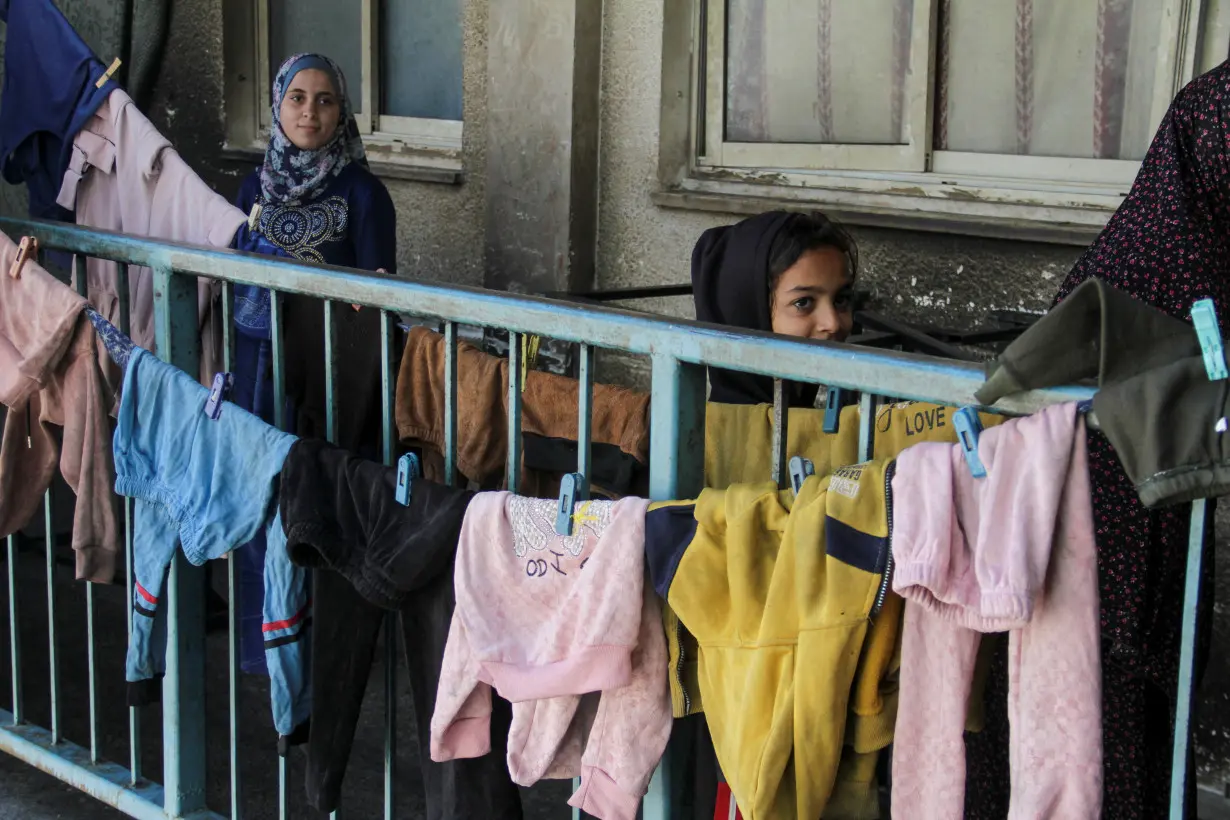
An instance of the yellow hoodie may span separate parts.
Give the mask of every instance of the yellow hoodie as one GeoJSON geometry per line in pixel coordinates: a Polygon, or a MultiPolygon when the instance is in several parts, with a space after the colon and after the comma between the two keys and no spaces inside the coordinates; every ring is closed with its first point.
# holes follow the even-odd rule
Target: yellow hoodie
{"type": "Polygon", "coordinates": [[[646,555],[657,588],[699,642],[697,680],[720,764],[746,820],[833,816],[825,811],[833,790],[847,737],[846,712],[875,704],[851,704],[868,630],[888,597],[889,515],[886,488],[891,478],[891,463],[878,461],[806,480],[797,498],[769,482],[703,491],[688,522],[686,505],[658,505],[646,518],[646,555]]]}

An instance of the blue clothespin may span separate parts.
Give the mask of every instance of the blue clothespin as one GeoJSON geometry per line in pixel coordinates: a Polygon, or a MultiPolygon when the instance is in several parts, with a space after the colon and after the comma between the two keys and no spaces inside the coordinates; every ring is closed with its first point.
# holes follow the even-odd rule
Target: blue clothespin
{"type": "Polygon", "coordinates": [[[220,372],[215,375],[204,410],[205,414],[212,420],[217,420],[220,416],[222,405],[233,384],[232,374],[228,372],[220,372]]]}
{"type": "Polygon", "coordinates": [[[409,506],[413,481],[421,477],[421,471],[419,459],[415,454],[409,453],[402,456],[398,462],[395,492],[395,501],[404,506],[409,506]]]}
{"type": "Polygon", "coordinates": [[[841,411],[843,406],[843,390],[840,388],[829,388],[826,399],[826,404],[824,424],[824,432],[830,434],[838,432],[841,411]]]}
{"type": "Polygon", "coordinates": [[[1211,299],[1203,299],[1192,304],[1191,317],[1198,336],[1208,377],[1212,382],[1230,377],[1226,365],[1223,341],[1214,304],[1211,299]]]}
{"type": "Polygon", "coordinates": [[[792,487],[797,496],[806,478],[815,474],[815,470],[813,462],[809,459],[799,456],[793,456],[789,462],[789,472],[792,487]]]}
{"type": "Polygon", "coordinates": [[[961,408],[953,414],[952,423],[957,433],[958,443],[964,454],[974,478],[984,478],[988,474],[980,458],[978,450],[979,437],[982,430],[980,419],[975,409],[967,406],[961,408]]]}
{"type": "Polygon", "coordinates": [[[585,477],[580,473],[567,473],[561,480],[555,528],[557,534],[570,537],[573,533],[573,510],[579,496],[583,492],[585,485],[585,477]]]}

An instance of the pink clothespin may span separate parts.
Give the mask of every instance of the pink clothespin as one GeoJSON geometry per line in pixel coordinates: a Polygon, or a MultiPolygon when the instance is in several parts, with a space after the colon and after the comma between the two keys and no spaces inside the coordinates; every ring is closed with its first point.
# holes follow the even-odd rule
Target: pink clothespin
{"type": "Polygon", "coordinates": [[[32,236],[23,236],[20,242],[17,255],[9,269],[9,276],[13,279],[19,279],[23,267],[26,261],[36,254],[38,250],[38,242],[36,238],[32,236]]]}

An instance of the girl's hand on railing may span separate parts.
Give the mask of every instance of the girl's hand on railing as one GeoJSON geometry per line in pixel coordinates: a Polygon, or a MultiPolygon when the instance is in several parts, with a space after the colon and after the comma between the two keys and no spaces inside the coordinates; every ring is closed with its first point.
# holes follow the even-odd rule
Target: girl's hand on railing
{"type": "MultiPolygon", "coordinates": [[[[352,304],[352,308],[356,311],[358,311],[361,309],[361,305],[356,304],[352,304]]],[[[387,274],[388,272],[385,268],[378,268],[376,272],[387,274]]]]}

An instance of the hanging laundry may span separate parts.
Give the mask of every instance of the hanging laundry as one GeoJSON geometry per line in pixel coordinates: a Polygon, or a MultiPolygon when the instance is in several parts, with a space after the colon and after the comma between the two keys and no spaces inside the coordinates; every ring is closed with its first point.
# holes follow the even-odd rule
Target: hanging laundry
{"type": "Polygon", "coordinates": [[[27,186],[30,217],[72,222],[72,214],[56,203],[73,149],[73,138],[118,85],[109,78],[98,84],[106,69],[51,0],[6,0],[0,4],[0,19],[6,23],[3,86],[0,96],[0,169],[8,183],[27,186]]]}
{"type": "MultiPolygon", "coordinates": [[[[60,206],[76,212],[76,224],[140,236],[222,248],[230,247],[240,226],[246,224],[247,217],[202,181],[122,89],[114,89],[73,140],[74,151],[58,199],[60,206]]],[[[221,368],[221,310],[215,308],[221,284],[201,277],[198,281],[198,311],[201,345],[200,380],[207,385],[221,368]]],[[[147,268],[129,268],[131,318],[130,335],[139,346],[155,352],[153,273],[147,268]]],[[[111,323],[119,323],[118,263],[89,257],[86,264],[89,299],[111,323]]]]}
{"type": "Polygon", "coordinates": [[[431,759],[439,761],[486,755],[491,749],[492,689],[513,703],[507,763],[514,781],[527,787],[543,778],[581,777],[581,785],[568,804],[604,820],[633,820],[672,730],[666,680],[666,656],[657,599],[644,583],[644,531],[647,500],[583,501],[574,507],[572,536],[555,532],[557,502],[495,492],[476,495],[467,511],[459,544],[455,581],[457,597],[431,729],[431,759]]]}
{"type": "Polygon", "coordinates": [[[1009,346],[991,366],[988,379],[976,396],[986,404],[1025,389],[1048,387],[1094,378],[1101,387],[1092,402],[1102,431],[1118,455],[1143,504],[1150,508],[1230,493],[1230,445],[1219,426],[1227,416],[1225,381],[1209,381],[1195,328],[1094,278],[1077,287],[1072,294],[1009,346]]]}
{"type": "Polygon", "coordinates": [[[989,365],[987,380],[976,394],[978,401],[988,405],[1006,396],[1027,390],[1073,384],[1095,378],[1098,386],[1111,385],[1185,357],[1201,355],[1197,334],[1191,324],[1167,314],[1098,279],[1089,279],[1018,337],[989,365]]]}
{"type": "Polygon", "coordinates": [[[142,348],[134,348],[125,372],[115,437],[116,493],[134,498],[134,580],[132,632],[127,656],[128,704],[141,705],[158,700],[165,663],[165,610],[160,605],[168,570],[180,543],[186,558],[196,566],[222,556],[264,529],[269,546],[265,567],[265,643],[272,682],[271,688],[274,723],[283,745],[306,741],[310,699],[308,626],[310,613],[305,571],[290,564],[285,550],[285,536],[276,504],[276,482],[295,437],[279,432],[231,403],[224,404],[216,420],[204,412],[210,393],[182,371],[164,363],[142,348]]]}
{"type": "Polygon", "coordinates": [[[893,801],[919,820],[956,820],[964,815],[965,748],[962,734],[968,693],[981,633],[1009,630],[1011,818],[1093,818],[1101,816],[1102,790],[1101,682],[1097,578],[1083,422],[1074,403],[1050,407],[1031,417],[1010,421],[981,435],[977,448],[988,475],[975,480],[959,447],[931,443],[902,452],[892,484],[894,589],[907,600],[900,678],[900,702],[893,750],[893,801]]]}
{"type": "Polygon", "coordinates": [[[873,757],[859,758],[859,748],[844,749],[852,738],[868,753],[891,740],[891,715],[884,694],[890,692],[895,632],[873,642],[867,639],[871,624],[896,617],[889,607],[889,517],[886,494],[892,463],[881,461],[840,469],[831,476],[810,476],[795,497],[772,482],[736,485],[724,491],[705,490],[695,502],[674,502],[652,507],[646,519],[646,558],[656,589],[699,643],[697,674],[718,759],[742,814],[750,820],[803,817],[864,818],[878,812],[873,757]],[[851,764],[843,767],[843,755],[851,756],[851,764]]]}
{"type": "Polygon", "coordinates": [[[0,402],[9,408],[0,445],[0,538],[22,529],[36,513],[53,478],[58,458],[62,476],[77,495],[72,534],[77,579],[106,583],[113,581],[120,542],[118,514],[111,488],[114,478],[109,414],[115,404],[115,390],[99,366],[100,346],[84,311],[86,301],[31,259],[25,262],[17,279],[8,274],[19,247],[0,233],[0,402]]]}
{"type": "Polygon", "coordinates": [[[503,754],[511,713],[507,702],[497,702],[492,734],[499,754],[441,763],[429,759],[430,729],[454,604],[453,567],[463,517],[473,494],[420,479],[413,482],[408,506],[395,501],[396,470],[365,460],[319,440],[302,440],[292,447],[283,470],[279,504],[291,562],[313,569],[314,597],[313,702],[307,766],[308,803],[323,812],[336,810],[381,627],[390,611],[399,613],[420,750],[420,768],[426,788],[426,816],[432,818],[483,818],[521,820],[520,792],[509,776],[503,754]]]}
{"type": "MultiPolygon", "coordinates": [[[[508,360],[491,356],[461,341],[457,349],[457,394],[465,399],[458,404],[457,437],[457,464],[459,472],[482,487],[502,487],[507,457],[508,360]]],[[[593,390],[591,486],[621,496],[632,490],[649,457],[648,395],[617,386],[594,384],[593,390]]],[[[403,355],[396,390],[396,423],[403,444],[427,449],[425,474],[438,476],[444,447],[444,337],[423,327],[411,327],[403,355]]],[[[522,430],[525,441],[524,472],[536,461],[549,468],[568,462],[567,472],[575,468],[575,444],[578,434],[578,381],[539,371],[528,371],[522,395],[522,430]],[[566,440],[572,447],[562,459],[548,454],[534,459],[531,449],[549,450],[557,444],[534,439],[566,440]]],[[[539,480],[534,490],[543,495],[558,493],[558,485],[539,480]]]]}

